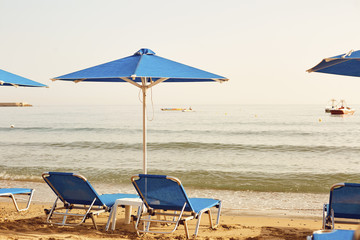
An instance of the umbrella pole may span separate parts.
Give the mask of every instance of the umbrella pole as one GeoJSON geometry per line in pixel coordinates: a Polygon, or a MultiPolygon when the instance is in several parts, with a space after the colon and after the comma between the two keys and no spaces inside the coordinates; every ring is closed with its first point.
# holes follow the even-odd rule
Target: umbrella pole
{"type": "Polygon", "coordinates": [[[146,78],[143,78],[142,80],[142,84],[143,102],[143,170],[144,174],[147,174],[147,142],[146,129],[147,125],[146,116],[146,78]]]}

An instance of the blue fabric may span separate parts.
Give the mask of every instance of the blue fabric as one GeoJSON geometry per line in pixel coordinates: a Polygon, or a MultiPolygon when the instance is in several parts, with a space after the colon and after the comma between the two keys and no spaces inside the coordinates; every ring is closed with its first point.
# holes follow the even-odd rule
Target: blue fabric
{"type": "Polygon", "coordinates": [[[141,174],[139,179],[135,181],[137,186],[140,190],[139,195],[143,194],[142,195],[151,208],[155,209],[172,210],[181,210],[183,207],[185,202],[187,203],[186,207],[186,211],[193,211],[190,203],[181,185],[178,184],[178,183],[168,179],[163,175],[149,175],[141,174]]]}
{"type": "Polygon", "coordinates": [[[36,82],[20,76],[0,69],[0,82],[5,82],[2,84],[0,84],[0,86],[14,86],[11,84],[13,84],[24,87],[47,87],[46,85],[36,82]]]}
{"type": "Polygon", "coordinates": [[[307,70],[310,72],[318,72],[330,74],[340,75],[353,76],[360,77],[360,51],[355,51],[348,55],[344,54],[325,59],[323,60],[317,65],[311,69],[307,70]]]}
{"type": "Polygon", "coordinates": [[[157,56],[154,52],[149,49],[141,49],[133,55],[103,64],[54,78],[56,80],[60,80],[71,81],[78,80],[98,82],[125,82],[118,77],[125,77],[137,82],[141,82],[141,77],[151,78],[155,81],[160,78],[169,78],[166,82],[194,82],[213,81],[216,79],[225,81],[228,80],[224,77],[195,68],[173,61],[157,56]],[[136,76],[134,80],[132,78],[136,76]]]}
{"type": "Polygon", "coordinates": [[[330,192],[330,196],[329,203],[327,206],[327,213],[330,217],[330,209],[334,209],[334,218],[339,218],[360,219],[360,184],[354,183],[345,183],[343,187],[336,187],[330,192]]]}
{"type": "Polygon", "coordinates": [[[14,194],[18,194],[31,193],[32,189],[22,188],[0,188],[0,195],[3,194],[11,193],[14,194]]]}
{"type": "Polygon", "coordinates": [[[94,205],[99,206],[105,205],[111,207],[114,203],[116,199],[126,197],[138,197],[137,195],[131,194],[105,194],[100,197],[88,181],[71,173],[53,172],[49,172],[49,176],[45,176],[45,180],[52,189],[56,195],[60,197],[64,201],[71,204],[75,204],[90,205],[96,198],[94,205]]]}
{"type": "Polygon", "coordinates": [[[329,232],[321,231],[313,233],[313,240],[352,240],[355,231],[353,230],[333,230],[329,232]]]}
{"type": "Polygon", "coordinates": [[[212,199],[202,198],[188,198],[182,185],[175,181],[171,179],[167,179],[167,176],[163,175],[154,175],[140,174],[138,179],[136,179],[133,183],[135,187],[143,201],[148,203],[150,207],[154,209],[171,210],[176,210],[178,211],[182,209],[185,203],[187,203],[184,211],[191,211],[197,213],[205,208],[209,208],[214,206],[220,202],[220,201],[212,199]]]}

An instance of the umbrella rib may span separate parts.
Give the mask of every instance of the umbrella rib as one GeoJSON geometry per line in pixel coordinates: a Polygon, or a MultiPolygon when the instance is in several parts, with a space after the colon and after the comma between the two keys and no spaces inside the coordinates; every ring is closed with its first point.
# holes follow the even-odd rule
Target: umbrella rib
{"type": "Polygon", "coordinates": [[[170,78],[161,78],[159,79],[154,82],[153,82],[146,87],[149,88],[150,88],[156,85],[169,79],[170,78]]]}
{"type": "MultiPolygon", "coordinates": [[[[326,66],[321,67],[321,68],[316,66],[312,68],[307,70],[308,74],[309,73],[321,70],[335,65],[339,64],[338,62],[334,62],[334,63],[326,65],[326,66]]],[[[325,59],[325,61],[329,62],[337,60],[342,60],[340,59],[333,59],[329,61],[330,60],[325,59]]],[[[350,59],[343,59],[343,61],[341,61],[341,63],[346,62],[352,60],[350,59]]],[[[320,64],[319,62],[318,66],[320,64]]],[[[330,59],[332,58],[327,58],[330,59]]]]}
{"type": "Polygon", "coordinates": [[[77,83],[81,82],[85,80],[85,77],[84,79],[79,79],[73,81],[76,83],[77,83]]]}
{"type": "Polygon", "coordinates": [[[139,88],[143,88],[142,87],[141,85],[126,77],[121,77],[119,78],[139,88]]]}
{"type": "Polygon", "coordinates": [[[229,80],[230,79],[211,79],[217,82],[222,83],[229,80]]]}
{"type": "Polygon", "coordinates": [[[143,56],[144,55],[140,55],[140,58],[136,65],[135,70],[133,75],[137,76],[136,75],[137,71],[143,56]]]}

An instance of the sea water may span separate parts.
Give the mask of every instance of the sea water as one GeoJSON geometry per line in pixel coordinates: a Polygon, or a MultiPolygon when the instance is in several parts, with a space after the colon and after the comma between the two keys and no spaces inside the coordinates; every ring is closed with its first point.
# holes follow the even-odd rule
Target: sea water
{"type": "MultiPolygon", "coordinates": [[[[192,194],[198,196],[226,198],[224,206],[233,209],[256,209],[259,203],[272,210],[291,210],[321,209],[322,202],[326,201],[330,186],[338,182],[360,182],[359,172],[360,152],[360,118],[357,114],[350,116],[332,116],[324,111],[324,106],[314,105],[200,105],[191,107],[195,110],[191,112],[171,111],[161,111],[161,107],[188,107],[186,106],[149,106],[147,110],[148,173],[176,176],[192,194]]],[[[142,165],[142,105],[95,106],[43,106],[8,108],[0,108],[0,179],[2,183],[10,185],[12,181],[32,182],[36,185],[42,183],[41,174],[48,171],[62,171],[79,173],[87,177],[90,182],[104,190],[114,190],[133,191],[129,177],[143,172],[142,165]]]]}

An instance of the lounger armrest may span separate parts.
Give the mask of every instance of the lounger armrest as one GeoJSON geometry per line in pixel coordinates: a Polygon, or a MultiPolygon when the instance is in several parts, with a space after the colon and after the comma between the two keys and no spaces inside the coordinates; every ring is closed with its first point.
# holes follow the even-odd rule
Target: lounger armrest
{"type": "Polygon", "coordinates": [[[324,204],[323,207],[323,214],[322,214],[323,216],[322,229],[325,229],[327,221],[326,219],[328,215],[327,211],[328,205],[329,204],[324,204]]]}
{"type": "Polygon", "coordinates": [[[324,204],[323,207],[323,211],[326,212],[327,210],[328,204],[324,204]]]}

